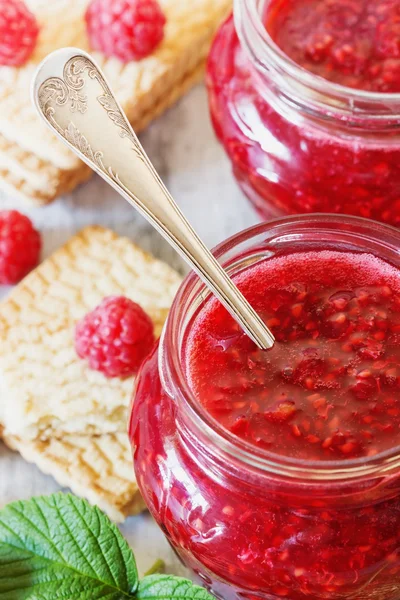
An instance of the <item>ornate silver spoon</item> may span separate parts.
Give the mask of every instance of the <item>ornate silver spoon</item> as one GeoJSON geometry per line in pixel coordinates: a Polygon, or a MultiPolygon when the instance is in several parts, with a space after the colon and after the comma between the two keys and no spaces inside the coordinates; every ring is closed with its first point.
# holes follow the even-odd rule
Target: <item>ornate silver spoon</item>
{"type": "Polygon", "coordinates": [[[82,51],[74,48],[66,48],[52,53],[41,63],[34,78],[32,89],[34,103],[39,113],[49,127],[84,161],[124,197],[127,201],[141,212],[183,257],[228,310],[241,327],[260,348],[265,349],[273,346],[275,338],[195,232],[178,207],[151,163],[109,86],[103,74],[90,56],[82,51]]]}

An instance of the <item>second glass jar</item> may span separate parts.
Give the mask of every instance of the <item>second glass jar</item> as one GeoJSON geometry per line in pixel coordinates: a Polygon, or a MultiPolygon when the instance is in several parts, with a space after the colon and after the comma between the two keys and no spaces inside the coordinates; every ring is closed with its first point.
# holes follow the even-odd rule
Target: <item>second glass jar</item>
{"type": "Polygon", "coordinates": [[[263,218],[284,214],[323,212],[352,214],[382,221],[396,226],[400,223],[400,94],[371,93],[343,87],[320,78],[296,65],[275,45],[267,32],[263,20],[271,0],[235,0],[234,18],[230,17],[217,34],[209,59],[207,79],[211,114],[215,130],[232,162],[234,174],[240,185],[263,218]]]}

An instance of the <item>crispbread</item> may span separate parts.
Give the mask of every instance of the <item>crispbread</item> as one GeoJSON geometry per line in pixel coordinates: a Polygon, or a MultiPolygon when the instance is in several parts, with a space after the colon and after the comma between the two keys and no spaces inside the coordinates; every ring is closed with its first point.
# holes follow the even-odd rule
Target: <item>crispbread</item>
{"type": "Polygon", "coordinates": [[[79,168],[62,170],[31,153],[22,150],[17,146],[9,141],[0,134],[0,187],[9,194],[27,201],[31,204],[39,206],[48,203],[49,195],[55,197],[62,193],[67,193],[89,178],[92,173],[91,169],[82,162],[79,168]]]}
{"type": "MultiPolygon", "coordinates": [[[[31,0],[27,3],[41,22],[40,42],[31,61],[21,68],[0,67],[0,186],[4,185],[8,191],[12,190],[36,204],[45,204],[86,178],[89,173],[79,160],[50,132],[37,116],[29,98],[29,86],[38,63],[51,51],[64,46],[76,46],[89,51],[83,16],[89,0],[58,0],[54,2],[31,0]],[[10,154],[23,156],[22,163],[6,157],[1,148],[5,144],[13,149],[10,154]],[[28,167],[34,157],[41,161],[38,170],[28,167]]],[[[230,0],[159,0],[167,16],[166,37],[155,53],[144,59],[124,65],[115,59],[107,59],[99,53],[92,54],[102,68],[135,129],[139,132],[153,119],[164,111],[201,78],[211,40],[219,23],[232,6],[230,0]]]]}
{"type": "Polygon", "coordinates": [[[73,338],[75,325],[78,319],[98,305],[106,295],[124,295],[139,303],[154,320],[156,335],[160,333],[171,303],[181,280],[180,276],[169,266],[145,253],[125,238],[119,237],[111,231],[100,227],[88,227],[78,234],[24,279],[0,305],[0,397],[5,399],[0,407],[0,419],[6,434],[26,440],[62,437],[67,434],[100,434],[124,431],[126,427],[127,409],[132,391],[133,379],[107,379],[102,373],[90,370],[84,361],[78,358],[74,349],[73,338]]]}
{"type": "Polygon", "coordinates": [[[29,462],[34,464],[45,473],[52,476],[61,486],[70,488],[74,493],[85,498],[91,503],[98,506],[116,522],[121,522],[127,517],[140,512],[146,507],[140,495],[134,476],[132,458],[127,433],[118,433],[99,436],[65,436],[63,440],[52,439],[45,441],[22,441],[18,438],[6,436],[4,440],[11,449],[16,450],[29,462]]]}

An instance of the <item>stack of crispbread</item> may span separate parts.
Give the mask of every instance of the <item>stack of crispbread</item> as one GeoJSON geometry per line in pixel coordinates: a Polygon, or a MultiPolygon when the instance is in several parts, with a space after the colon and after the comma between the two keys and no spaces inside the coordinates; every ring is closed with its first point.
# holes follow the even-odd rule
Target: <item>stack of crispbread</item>
{"type": "Polygon", "coordinates": [[[125,238],[120,238],[110,230],[90,226],[79,233],[23,280],[0,306],[0,418],[5,442],[58,481],[102,508],[117,522],[142,509],[142,504],[134,477],[127,431],[128,408],[133,388],[133,379],[107,379],[102,373],[90,370],[84,361],[79,359],[74,349],[74,330],[77,320],[98,305],[105,296],[124,295],[139,303],[154,320],[156,335],[160,332],[181,279],[173,269],[145,253],[125,238]]]}
{"type": "MultiPolygon", "coordinates": [[[[89,0],[26,0],[30,8],[37,16],[41,27],[39,42],[32,59],[21,68],[0,67],[0,187],[14,195],[22,197],[37,206],[48,203],[58,196],[72,189],[90,176],[91,171],[55,137],[38,118],[31,104],[29,90],[32,77],[39,62],[50,52],[60,47],[71,46],[90,51],[85,29],[84,14],[89,0]]],[[[212,38],[220,22],[231,8],[232,0],[159,0],[167,19],[165,39],[152,55],[140,61],[123,64],[115,59],[107,59],[99,53],[93,53],[94,58],[100,64],[136,131],[142,130],[147,124],[170,106],[202,77],[206,58],[212,38]]]]}

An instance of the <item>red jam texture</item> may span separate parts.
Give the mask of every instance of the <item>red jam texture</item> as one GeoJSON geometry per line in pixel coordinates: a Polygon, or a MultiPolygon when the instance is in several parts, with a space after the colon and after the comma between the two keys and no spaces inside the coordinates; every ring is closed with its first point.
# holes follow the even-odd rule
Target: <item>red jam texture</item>
{"type": "Polygon", "coordinates": [[[275,335],[276,342],[272,350],[264,351],[257,349],[223,308],[217,300],[210,301],[195,320],[186,346],[186,366],[191,388],[208,412],[229,431],[254,445],[291,457],[319,460],[337,460],[370,456],[400,444],[400,277],[397,269],[369,254],[355,254],[331,251],[313,251],[272,258],[245,272],[237,279],[240,287],[275,335]]]}
{"type": "Polygon", "coordinates": [[[305,69],[335,83],[361,90],[389,93],[400,93],[400,5],[398,0],[274,0],[271,5],[266,20],[267,29],[272,38],[285,53],[289,57],[305,69]]]}
{"type": "MultiPolygon", "coordinates": [[[[398,133],[393,129],[378,133],[369,131],[362,133],[347,123],[314,121],[279,98],[272,82],[275,76],[270,73],[271,81],[257,79],[249,58],[239,43],[232,17],[221,28],[215,40],[209,57],[207,78],[211,116],[215,130],[232,163],[234,174],[243,190],[255,206],[262,218],[269,218],[273,215],[321,212],[350,214],[371,218],[398,226],[400,222],[400,143],[398,133]]],[[[334,5],[367,6],[367,0],[335,0],[334,5]]],[[[368,2],[368,10],[376,12],[389,1],[377,0],[368,2]]],[[[318,5],[322,11],[329,0],[297,0],[303,6],[307,1],[318,5]]],[[[303,31],[302,41],[306,40],[305,23],[297,23],[296,32],[303,31]]],[[[347,77],[349,72],[339,69],[336,76],[347,77]]],[[[329,57],[317,67],[328,69],[329,57]]],[[[369,75],[364,81],[365,87],[373,83],[369,75]]],[[[284,44],[289,45],[289,32],[287,27],[284,44]]],[[[394,11],[399,11],[398,3],[391,2],[394,11]]],[[[397,27],[392,21],[386,21],[386,25],[397,27]]],[[[285,0],[290,7],[296,0],[285,0]]],[[[339,37],[344,33],[339,30],[335,32],[339,37]]],[[[357,77],[362,81],[362,74],[357,72],[357,77]]],[[[400,88],[400,77],[395,84],[400,88]]],[[[313,12],[308,18],[317,18],[313,12]]],[[[373,85],[378,85],[379,75],[373,85]]]]}
{"type": "MultiPolygon", "coordinates": [[[[286,599],[295,600],[398,600],[400,587],[400,481],[397,475],[340,482],[333,480],[315,482],[254,471],[234,455],[218,456],[210,439],[202,439],[202,429],[194,430],[172,384],[168,395],[160,382],[158,353],[156,349],[143,365],[136,387],[130,430],[137,481],[149,509],[183,562],[193,570],[208,588],[226,600],[286,599]]],[[[260,352],[238,331],[226,313],[211,300],[197,316],[187,342],[188,368],[194,390],[204,405],[220,423],[250,443],[291,457],[343,459],[364,456],[398,443],[400,418],[397,368],[400,287],[398,274],[390,265],[369,256],[334,252],[292,254],[271,258],[239,276],[240,285],[277,335],[276,350],[260,352]]]]}

